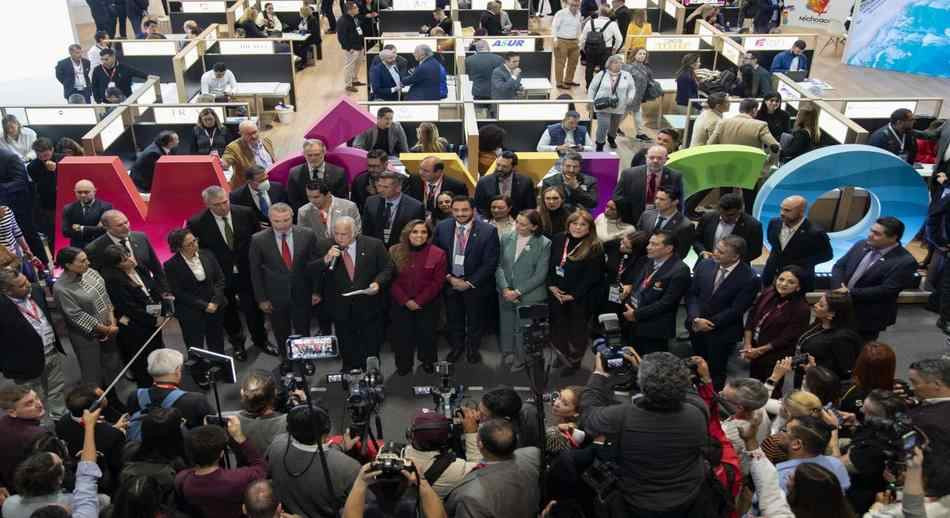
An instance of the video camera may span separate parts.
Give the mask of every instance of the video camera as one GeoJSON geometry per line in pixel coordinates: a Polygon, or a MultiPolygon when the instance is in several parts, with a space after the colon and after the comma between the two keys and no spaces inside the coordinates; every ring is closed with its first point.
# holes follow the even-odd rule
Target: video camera
{"type": "Polygon", "coordinates": [[[543,351],[549,340],[550,334],[549,313],[547,304],[535,304],[533,305],[518,307],[518,316],[521,321],[522,339],[523,346],[527,355],[540,355],[543,351]]]}
{"type": "Polygon", "coordinates": [[[598,321],[600,325],[602,336],[594,339],[592,346],[592,353],[601,355],[604,369],[609,372],[627,370],[633,367],[625,361],[622,350],[624,346],[621,331],[619,320],[615,313],[606,313],[598,315],[598,321]]]}
{"type": "Polygon", "coordinates": [[[333,374],[328,374],[326,378],[327,383],[339,383],[348,394],[344,405],[349,413],[353,427],[358,428],[367,425],[370,418],[384,398],[383,377],[380,370],[380,363],[378,357],[369,357],[366,361],[367,368],[365,372],[359,369],[333,374]]]}
{"type": "Polygon", "coordinates": [[[452,377],[454,373],[454,364],[443,361],[435,364],[436,373],[440,376],[440,384],[437,386],[412,386],[413,396],[432,396],[437,411],[450,420],[454,419],[458,413],[459,404],[464,396],[464,386],[453,384],[452,377]]]}
{"type": "Polygon", "coordinates": [[[887,468],[896,475],[904,470],[907,460],[913,457],[914,448],[923,444],[923,436],[913,424],[909,416],[903,413],[899,413],[892,418],[885,418],[870,416],[865,418],[861,427],[872,432],[874,439],[884,445],[883,451],[887,468]]]}

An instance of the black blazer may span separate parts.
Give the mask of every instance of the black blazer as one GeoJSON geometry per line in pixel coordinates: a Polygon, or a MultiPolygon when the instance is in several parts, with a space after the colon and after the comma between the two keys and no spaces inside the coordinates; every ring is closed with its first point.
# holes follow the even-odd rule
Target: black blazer
{"type": "Polygon", "coordinates": [[[643,261],[635,282],[633,296],[638,299],[638,305],[635,313],[634,336],[642,337],[668,339],[675,337],[676,317],[680,302],[688,290],[691,282],[689,268],[675,255],[666,260],[645,286],[643,284],[653,270],[653,261],[648,259],[643,261]]]}
{"type": "Polygon", "coordinates": [[[498,36],[503,34],[503,30],[500,15],[496,15],[487,10],[482,13],[479,24],[486,32],[486,36],[498,36]]]}
{"type": "MultiPolygon", "coordinates": [[[[746,213],[741,213],[734,227],[731,235],[735,235],[745,239],[747,247],[746,253],[742,260],[748,263],[762,255],[763,232],[761,223],[757,219],[746,213]]],[[[693,247],[697,254],[715,251],[715,235],[720,219],[718,210],[706,212],[696,226],[693,247]]]]}
{"type": "Polygon", "coordinates": [[[200,155],[207,155],[216,150],[221,157],[224,153],[227,145],[230,141],[229,137],[229,133],[226,127],[213,128],[211,135],[201,125],[194,125],[192,132],[192,153],[200,155]]]}
{"type": "Polygon", "coordinates": [[[205,248],[198,251],[198,256],[206,276],[204,281],[199,282],[181,254],[177,253],[164,263],[166,273],[171,291],[176,299],[176,308],[193,313],[203,313],[210,302],[223,309],[227,302],[224,294],[225,284],[225,278],[220,266],[213,253],[205,248]]]}
{"type": "MultiPolygon", "coordinates": [[[[55,69],[55,75],[57,79],[62,85],[64,98],[68,98],[71,93],[75,90],[75,77],[74,70],[71,58],[65,58],[57,62],[55,69]]],[[[91,62],[87,59],[82,57],[81,61],[87,87],[88,90],[92,87],[91,75],[91,62]]]]}
{"type": "MultiPolygon", "coordinates": [[[[146,312],[146,306],[160,303],[161,298],[157,283],[145,268],[140,265],[135,268],[150,295],[146,295],[123,271],[110,267],[104,268],[100,271],[105,282],[110,299],[114,307],[117,320],[121,321],[124,317],[128,319],[128,323],[119,322],[120,328],[133,329],[147,337],[157,325],[157,318],[146,312]]],[[[137,346],[142,346],[138,342],[137,346]]]]}
{"type": "MultiPolygon", "coordinates": [[[[261,212],[259,207],[255,203],[250,190],[250,186],[247,183],[230,193],[230,200],[232,204],[250,208],[257,217],[259,222],[269,226],[269,218],[267,214],[261,212]]],[[[286,190],[283,186],[275,182],[271,182],[268,192],[268,196],[270,200],[270,206],[280,202],[289,203],[286,190]]]]}
{"type": "Polygon", "coordinates": [[[362,213],[367,199],[375,194],[375,185],[372,194],[368,191],[369,185],[370,187],[371,176],[366,170],[355,177],[352,183],[350,191],[350,200],[354,202],[362,213]]]}
{"type": "MultiPolygon", "coordinates": [[[[613,192],[613,198],[618,207],[623,221],[635,225],[646,208],[646,191],[647,169],[645,165],[627,169],[622,172],[613,192]]],[[[674,170],[664,167],[661,173],[660,185],[673,188],[680,193],[680,212],[684,211],[683,200],[686,196],[683,190],[682,175],[674,170]]]]}
{"type": "MultiPolygon", "coordinates": [[[[903,246],[899,245],[875,261],[849,290],[857,316],[856,328],[861,331],[879,331],[896,322],[898,296],[900,291],[911,284],[918,265],[916,260],[903,246]]],[[[843,285],[847,285],[864,257],[869,247],[862,241],[854,244],[847,254],[839,259],[832,268],[831,288],[835,289],[843,285]]]]}
{"type": "MultiPolygon", "coordinates": [[[[403,183],[403,193],[406,194],[423,203],[425,211],[430,212],[438,212],[438,208],[429,204],[429,200],[425,200],[425,189],[423,179],[418,175],[410,175],[403,183]]],[[[445,191],[450,191],[455,195],[468,195],[469,192],[467,186],[462,182],[443,174],[440,192],[445,191]]],[[[363,187],[365,189],[365,183],[363,187]]]]}
{"type": "Polygon", "coordinates": [[[97,199],[84,210],[78,200],[63,207],[61,224],[63,236],[70,239],[70,246],[83,248],[106,232],[99,224],[102,214],[113,207],[111,203],[97,199]],[[79,232],[72,229],[73,224],[81,225],[79,232]]]}
{"type": "MultiPolygon", "coordinates": [[[[425,213],[422,203],[413,197],[403,193],[394,217],[389,240],[383,242],[387,249],[399,242],[400,234],[403,228],[412,219],[425,219],[425,213]]],[[[385,224],[383,218],[385,207],[385,201],[381,195],[373,195],[367,199],[361,216],[362,224],[362,234],[368,236],[383,240],[385,224]]]]}
{"type": "MultiPolygon", "coordinates": [[[[291,169],[286,186],[288,199],[295,212],[302,206],[308,203],[308,199],[306,195],[306,186],[311,176],[306,162],[291,169]]],[[[345,199],[349,199],[349,192],[346,175],[341,167],[325,162],[324,180],[333,196],[345,199]]]]}
{"type": "Polygon", "coordinates": [[[154,176],[154,170],[156,163],[161,157],[166,155],[165,151],[157,142],[153,142],[146,147],[143,151],[139,153],[133,166],[130,175],[134,183],[139,190],[143,192],[150,192],[154,176]]]}
{"type": "MultiPolygon", "coordinates": [[[[133,231],[128,236],[136,261],[140,269],[144,268],[154,278],[161,293],[168,292],[168,287],[161,264],[155,251],[145,234],[141,232],[133,231]]],[[[91,242],[85,249],[93,268],[100,271],[103,267],[102,254],[107,246],[114,244],[109,235],[105,234],[91,242]]]]}
{"type": "Polygon", "coordinates": [[[743,338],[743,316],[752,305],[760,288],[759,278],[748,263],[740,261],[722,282],[717,290],[713,291],[713,285],[720,265],[711,259],[705,259],[696,264],[692,282],[686,296],[687,317],[685,323],[687,331],[693,334],[691,324],[695,318],[704,318],[710,320],[715,326],[713,330],[699,335],[715,343],[735,343],[743,338]]]}
{"type": "Polygon", "coordinates": [[[252,236],[260,230],[260,224],[254,210],[234,203],[231,207],[231,223],[234,236],[234,249],[229,249],[213,215],[208,208],[196,214],[187,220],[187,227],[199,240],[201,246],[213,253],[226,279],[225,284],[236,291],[243,293],[250,293],[251,287],[249,268],[249,250],[252,236]]]}
{"type": "MultiPolygon", "coordinates": [[[[535,184],[532,179],[522,174],[512,173],[511,194],[512,203],[511,216],[515,217],[522,210],[537,208],[537,198],[535,184]]],[[[474,201],[477,210],[485,219],[491,219],[490,207],[492,198],[500,193],[499,184],[499,178],[497,174],[493,174],[482,177],[476,185],[474,201]]]]}
{"type": "Polygon", "coordinates": [[[320,257],[310,265],[314,292],[320,294],[323,298],[321,305],[332,319],[337,322],[354,320],[365,322],[381,319],[385,310],[385,289],[393,277],[394,266],[382,241],[372,237],[362,235],[356,238],[356,259],[354,265],[354,280],[350,280],[341,258],[336,261],[333,270],[320,257]],[[343,297],[342,293],[369,288],[371,282],[377,282],[381,288],[379,293],[371,296],[363,295],[343,297]]]}
{"type": "MultiPolygon", "coordinates": [[[[500,252],[500,243],[495,227],[473,217],[472,225],[466,246],[464,266],[466,274],[463,278],[480,290],[487,292],[495,290],[495,273],[498,265],[500,252]]],[[[447,271],[451,274],[456,230],[456,221],[452,219],[447,219],[440,222],[436,227],[433,243],[446,253],[447,263],[447,271]]],[[[446,289],[451,289],[447,282],[446,289]]]]}
{"type": "MultiPolygon", "coordinates": [[[[676,244],[675,249],[678,256],[682,259],[688,255],[689,249],[692,242],[695,231],[692,222],[684,216],[681,212],[677,211],[664,225],[663,229],[673,233],[675,237],[676,244]]],[[[659,217],[658,213],[654,208],[643,212],[635,228],[652,233],[657,230],[656,225],[659,217]]]]}
{"type": "Polygon", "coordinates": [[[850,379],[857,358],[865,343],[861,336],[852,329],[844,328],[831,328],[810,336],[807,340],[799,341],[801,352],[810,354],[815,357],[816,364],[829,369],[837,375],[842,380],[850,379]]]}
{"type": "Polygon", "coordinates": [[[126,97],[131,96],[131,83],[133,78],[147,79],[147,75],[143,72],[139,70],[122,63],[115,64],[115,72],[113,76],[105,72],[104,67],[100,65],[93,69],[91,75],[92,92],[94,99],[97,103],[101,103],[105,102],[105,93],[109,83],[114,82],[116,87],[120,89],[126,97]]]}
{"type": "MultiPolygon", "coordinates": [[[[6,378],[13,380],[33,379],[39,377],[45,368],[45,356],[42,338],[7,295],[1,295],[0,300],[0,347],[0,372],[6,378]]],[[[42,287],[35,283],[32,288],[31,297],[46,317],[56,333],[42,287]]],[[[57,335],[54,343],[56,350],[65,355],[65,353],[57,335]]]]}
{"type": "Polygon", "coordinates": [[[767,231],[767,238],[771,249],[762,276],[763,284],[770,285],[779,271],[789,265],[796,265],[804,269],[810,278],[806,284],[809,291],[814,276],[815,266],[829,260],[834,256],[827,233],[817,225],[806,218],[793,236],[784,250],[781,249],[779,237],[782,225],[781,218],[773,218],[769,223],[767,231]]]}
{"type": "Polygon", "coordinates": [[[578,303],[584,304],[589,308],[596,307],[597,301],[588,299],[588,296],[598,293],[596,290],[603,278],[605,259],[604,251],[602,247],[592,250],[584,260],[578,261],[572,261],[568,259],[563,262],[564,276],[558,276],[556,272],[562,261],[568,236],[568,232],[562,232],[553,237],[551,241],[547,286],[556,286],[566,293],[573,296],[578,303]]]}

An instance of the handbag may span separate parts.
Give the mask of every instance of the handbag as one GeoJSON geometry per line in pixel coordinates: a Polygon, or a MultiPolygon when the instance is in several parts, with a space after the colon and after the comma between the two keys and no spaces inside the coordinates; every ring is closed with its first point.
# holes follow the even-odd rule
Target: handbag
{"type": "Polygon", "coordinates": [[[650,101],[659,98],[663,96],[663,92],[661,84],[658,81],[650,79],[648,82],[643,95],[642,101],[650,101]]]}
{"type": "MultiPolygon", "coordinates": [[[[593,104],[595,110],[603,110],[615,108],[619,105],[619,99],[616,94],[619,83],[622,77],[619,77],[613,86],[609,96],[596,98],[594,99],[593,104]]],[[[595,90],[595,93],[599,91],[601,84],[608,72],[607,70],[604,70],[595,90]]]]}

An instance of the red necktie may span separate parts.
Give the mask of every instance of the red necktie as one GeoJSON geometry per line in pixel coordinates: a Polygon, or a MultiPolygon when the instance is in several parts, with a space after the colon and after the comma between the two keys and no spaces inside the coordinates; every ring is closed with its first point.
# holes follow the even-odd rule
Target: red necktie
{"type": "Polygon", "coordinates": [[[292,258],[290,249],[287,242],[287,234],[282,234],[281,252],[283,260],[285,264],[288,269],[292,269],[292,258]]]}
{"type": "Polygon", "coordinates": [[[347,250],[342,251],[344,265],[350,280],[353,281],[355,273],[355,266],[352,258],[347,250]]]}
{"type": "Polygon", "coordinates": [[[656,190],[656,173],[649,173],[647,178],[646,197],[646,203],[649,204],[655,203],[654,202],[656,190]]]}

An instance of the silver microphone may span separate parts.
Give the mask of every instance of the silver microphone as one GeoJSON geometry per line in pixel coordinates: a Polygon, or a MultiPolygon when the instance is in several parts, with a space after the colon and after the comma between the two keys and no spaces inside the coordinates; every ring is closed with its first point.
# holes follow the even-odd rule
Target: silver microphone
{"type": "MultiPolygon", "coordinates": [[[[336,263],[339,257],[339,255],[332,257],[327,270],[332,271],[333,271],[336,263]]],[[[339,246],[338,245],[334,245],[330,248],[334,248],[338,250],[341,250],[339,246]]]]}

